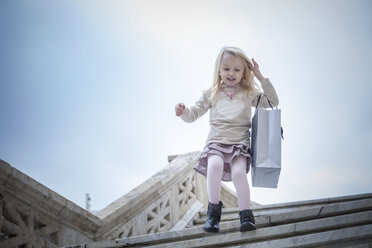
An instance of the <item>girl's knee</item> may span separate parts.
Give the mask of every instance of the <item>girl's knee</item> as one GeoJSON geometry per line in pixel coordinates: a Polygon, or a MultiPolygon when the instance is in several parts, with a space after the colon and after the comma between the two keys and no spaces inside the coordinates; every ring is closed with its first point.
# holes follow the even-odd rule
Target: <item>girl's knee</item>
{"type": "Polygon", "coordinates": [[[220,156],[216,155],[210,155],[212,156],[208,156],[207,176],[208,179],[215,178],[212,180],[221,180],[221,179],[223,172],[223,168],[224,162],[222,158],[220,156]]]}
{"type": "Polygon", "coordinates": [[[222,157],[221,157],[217,155],[209,155],[208,158],[208,167],[223,167],[224,162],[222,157]]]}
{"type": "Polygon", "coordinates": [[[234,171],[234,174],[233,172],[231,176],[232,178],[233,183],[234,181],[238,181],[247,180],[247,178],[246,171],[241,170],[239,171],[234,171]]]}
{"type": "Polygon", "coordinates": [[[238,181],[245,180],[246,180],[247,165],[243,163],[234,163],[236,164],[232,165],[231,172],[232,180],[235,181],[240,180],[238,181]]]}

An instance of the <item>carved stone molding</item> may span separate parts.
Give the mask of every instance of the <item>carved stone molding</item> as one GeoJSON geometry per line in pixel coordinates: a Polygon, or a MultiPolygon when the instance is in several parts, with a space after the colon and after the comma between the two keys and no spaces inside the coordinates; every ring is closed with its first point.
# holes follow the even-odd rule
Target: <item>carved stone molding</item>
{"type": "Polygon", "coordinates": [[[19,200],[3,193],[1,196],[1,223],[0,221],[1,232],[3,236],[1,243],[0,243],[2,247],[57,247],[61,243],[59,239],[59,226],[57,221],[47,214],[36,210],[30,205],[20,204],[19,200]]]}
{"type": "Polygon", "coordinates": [[[195,185],[196,185],[194,172],[191,170],[186,177],[186,178],[178,182],[178,190],[179,194],[178,199],[179,209],[179,214],[178,218],[182,218],[182,217],[189,208],[194,202],[196,199],[196,194],[195,185]]]}
{"type": "Polygon", "coordinates": [[[172,226],[172,220],[173,216],[171,216],[170,206],[171,202],[170,195],[169,193],[157,200],[148,207],[146,208],[145,212],[146,220],[145,224],[146,230],[146,234],[155,233],[169,230],[172,226]]]}

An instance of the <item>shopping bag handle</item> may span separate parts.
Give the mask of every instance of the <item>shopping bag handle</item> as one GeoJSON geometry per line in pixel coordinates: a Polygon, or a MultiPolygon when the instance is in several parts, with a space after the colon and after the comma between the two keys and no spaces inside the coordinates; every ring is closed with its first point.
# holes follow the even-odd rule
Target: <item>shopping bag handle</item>
{"type": "MultiPolygon", "coordinates": [[[[260,93],[256,106],[256,110],[257,109],[260,101],[261,95],[260,93]]],[[[274,109],[268,97],[266,95],[266,97],[271,108],[274,109]]]]}
{"type": "MultiPolygon", "coordinates": [[[[257,109],[260,101],[261,95],[260,93],[256,106],[255,113],[257,112],[257,109]]],[[[274,109],[270,101],[267,96],[266,97],[271,108],[274,110],[274,109]]],[[[283,129],[281,126],[281,136],[284,141],[283,133],[283,129]]],[[[277,106],[276,109],[278,109],[277,106]]]]}

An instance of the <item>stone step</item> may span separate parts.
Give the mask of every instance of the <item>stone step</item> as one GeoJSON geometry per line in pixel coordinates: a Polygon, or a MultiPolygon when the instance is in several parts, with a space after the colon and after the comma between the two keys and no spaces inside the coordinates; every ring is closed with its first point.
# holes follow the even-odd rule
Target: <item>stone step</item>
{"type": "MultiPolygon", "coordinates": [[[[359,200],[340,203],[329,204],[324,206],[316,206],[312,208],[286,213],[256,216],[256,225],[258,229],[248,233],[254,233],[255,242],[261,241],[266,239],[281,238],[285,236],[298,235],[298,231],[301,226],[307,226],[304,224],[311,222],[308,226],[315,225],[321,221],[320,231],[335,228],[336,224],[327,227],[327,223],[336,222],[341,218],[351,220],[344,225],[357,225],[361,215],[364,216],[361,220],[368,224],[372,222],[372,199],[359,200]]],[[[99,247],[103,248],[116,247],[139,246],[158,245],[166,247],[174,247],[179,244],[182,247],[190,242],[191,246],[198,244],[200,241],[204,246],[211,242],[215,245],[212,241],[220,236],[230,240],[228,244],[234,244],[244,242],[231,235],[239,236],[244,235],[239,232],[240,223],[238,219],[234,221],[222,222],[220,225],[221,232],[218,234],[212,234],[204,232],[201,227],[194,227],[181,230],[126,238],[108,241],[97,242],[85,245],[80,247],[99,247]]],[[[310,232],[319,231],[309,228],[310,232]]],[[[339,223],[337,227],[341,227],[339,223]]]]}
{"type": "MultiPolygon", "coordinates": [[[[292,215],[292,213],[300,213],[304,211],[311,211],[309,212],[316,211],[322,209],[332,209],[336,206],[340,207],[345,206],[356,206],[359,204],[365,205],[368,210],[370,202],[372,202],[372,198],[365,198],[360,200],[348,201],[341,203],[315,204],[310,206],[292,207],[287,209],[283,208],[276,212],[273,209],[269,212],[265,212],[258,210],[252,209],[253,213],[256,218],[260,216],[266,216],[274,214],[277,216],[279,215],[284,216],[292,215]]],[[[221,222],[239,220],[238,211],[231,211],[227,210],[227,214],[223,208],[221,219],[221,222]]],[[[201,213],[198,218],[195,218],[193,222],[194,226],[203,225],[206,221],[207,217],[205,213],[201,213]]],[[[358,211],[359,207],[355,210],[358,211]]]]}
{"type": "Polygon", "coordinates": [[[362,239],[364,240],[352,241],[346,241],[341,244],[320,246],[318,247],[322,248],[358,248],[370,248],[372,247],[372,243],[371,239],[362,239]]]}
{"type": "Polygon", "coordinates": [[[240,247],[241,248],[245,247],[254,248],[283,248],[306,247],[329,248],[358,248],[370,248],[372,243],[372,224],[359,226],[339,229],[317,233],[302,235],[297,235],[293,237],[267,241],[240,245],[236,246],[227,246],[229,247],[236,248],[240,247]]]}
{"type": "MultiPolygon", "coordinates": [[[[329,204],[336,203],[352,201],[372,198],[372,193],[368,193],[364,194],[360,194],[344,196],[330,198],[326,198],[310,200],[298,201],[282,203],[273,204],[256,206],[251,208],[254,212],[263,214],[280,213],[281,211],[286,212],[294,210],[300,210],[310,208],[316,206],[321,206],[329,204]],[[269,211],[274,210],[271,212],[269,211]]],[[[239,208],[223,208],[223,213],[228,214],[234,214],[239,212],[239,208]]],[[[201,217],[206,215],[206,210],[200,212],[201,217]]]]}
{"type": "MultiPolygon", "coordinates": [[[[293,206],[286,208],[281,207],[280,209],[271,209],[267,210],[263,209],[256,209],[252,208],[253,213],[257,216],[276,214],[277,214],[300,211],[302,210],[311,209],[315,207],[320,207],[330,205],[333,203],[318,203],[320,204],[315,204],[307,206],[293,206]]],[[[239,214],[239,210],[234,208],[235,209],[222,209],[222,217],[221,221],[229,221],[233,220],[238,219],[239,214]]],[[[200,221],[203,222],[207,219],[207,215],[206,211],[201,211],[200,213],[199,211],[199,216],[194,220],[196,223],[200,221]]]]}
{"type": "Polygon", "coordinates": [[[341,243],[347,241],[353,241],[361,239],[372,239],[372,210],[364,212],[331,217],[282,225],[255,229],[257,230],[242,233],[237,231],[230,233],[223,233],[216,235],[209,235],[202,238],[181,241],[170,243],[147,246],[152,248],[159,247],[165,248],[190,247],[228,247],[234,245],[243,245],[239,247],[246,247],[247,243],[251,247],[296,247],[304,245],[311,245],[317,247],[320,245],[324,245],[336,243],[341,243]]]}

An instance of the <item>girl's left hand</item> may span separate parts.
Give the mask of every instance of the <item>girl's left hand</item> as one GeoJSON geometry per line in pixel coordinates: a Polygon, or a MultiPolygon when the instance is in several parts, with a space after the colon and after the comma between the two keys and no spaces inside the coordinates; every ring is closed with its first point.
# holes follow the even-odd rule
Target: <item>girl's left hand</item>
{"type": "Polygon", "coordinates": [[[253,69],[252,67],[250,68],[251,70],[257,78],[257,79],[261,80],[265,78],[264,77],[261,72],[260,72],[258,63],[252,58],[253,65],[253,69]]]}

